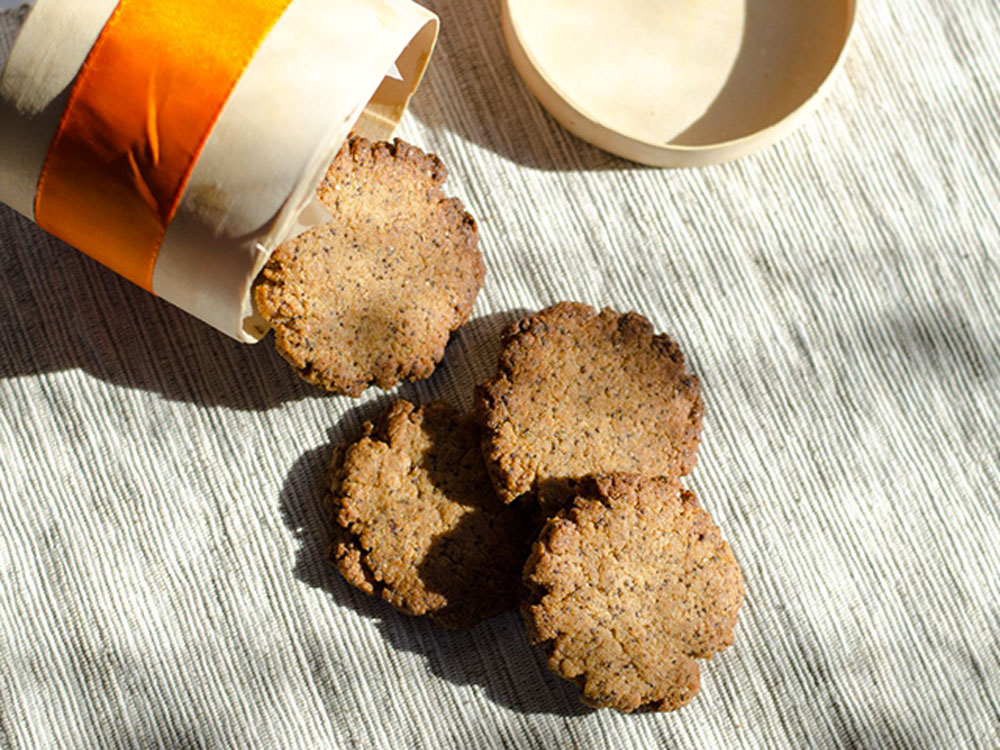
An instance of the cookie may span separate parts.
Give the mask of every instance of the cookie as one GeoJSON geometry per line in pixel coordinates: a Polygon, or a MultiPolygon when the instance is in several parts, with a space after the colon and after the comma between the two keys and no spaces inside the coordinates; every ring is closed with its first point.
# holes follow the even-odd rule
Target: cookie
{"type": "Polygon", "coordinates": [[[733,644],[733,631],[744,594],[744,584],[736,559],[707,512],[698,507],[694,495],[683,490],[676,479],[639,477],[634,475],[607,475],[590,480],[581,497],[546,523],[526,565],[524,574],[529,597],[521,609],[530,639],[547,647],[549,667],[580,686],[584,703],[597,707],[611,707],[625,712],[674,710],[686,704],[697,694],[701,679],[696,659],[705,659],[733,644]]]}
{"type": "Polygon", "coordinates": [[[332,558],[347,581],[368,593],[378,595],[403,612],[428,616],[448,628],[468,627],[517,605],[521,571],[535,533],[526,513],[520,507],[505,505],[496,497],[479,450],[480,436],[476,421],[437,401],[417,408],[407,401],[397,401],[376,424],[366,423],[364,437],[351,446],[336,450],[331,465],[330,496],[339,527],[332,549],[332,558]]]}
{"type": "Polygon", "coordinates": [[[318,198],[333,216],[332,222],[314,228],[278,247],[256,280],[253,295],[256,311],[273,326],[276,349],[305,380],[335,392],[356,396],[372,384],[388,389],[402,380],[427,378],[442,358],[451,333],[467,320],[485,277],[485,266],[477,245],[477,226],[458,199],[445,197],[442,188],[447,171],[439,159],[401,141],[375,143],[353,135],[340,150],[318,191],[318,198]]]}
{"type": "Polygon", "coordinates": [[[478,413],[484,428],[483,451],[497,492],[506,503],[530,492],[545,506],[557,507],[572,498],[578,480],[595,473],[628,472],[651,476],[678,476],[690,472],[696,462],[703,412],[698,378],[685,371],[684,357],[677,344],[665,335],[655,335],[649,320],[635,313],[620,314],[607,308],[599,313],[587,305],[564,302],[525,318],[505,331],[497,376],[477,388],[478,413]]]}

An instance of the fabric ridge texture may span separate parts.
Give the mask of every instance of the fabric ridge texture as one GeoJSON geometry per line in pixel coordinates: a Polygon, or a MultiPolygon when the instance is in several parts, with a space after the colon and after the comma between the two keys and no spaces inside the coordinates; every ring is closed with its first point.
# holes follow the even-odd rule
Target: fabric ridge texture
{"type": "MultiPolygon", "coordinates": [[[[1000,6],[990,0],[960,4],[932,0],[904,11],[890,4],[863,2],[852,47],[828,97],[801,128],[773,148],[729,164],[693,171],[638,167],[592,148],[560,129],[519,82],[503,46],[498,3],[426,2],[443,19],[439,48],[397,135],[444,160],[450,187],[477,219],[489,274],[470,321],[453,339],[432,378],[354,400],[328,395],[300,381],[270,346],[237,344],[102,268],[2,206],[0,218],[0,748],[258,747],[263,748],[995,748],[1000,746],[1000,363],[1000,6]],[[405,615],[347,585],[324,556],[332,522],[321,506],[331,443],[350,441],[395,398],[473,407],[473,387],[494,374],[503,327],[561,299],[642,313],[679,344],[702,387],[706,415],[698,465],[685,481],[729,541],[747,580],[734,646],[702,665],[701,693],[678,713],[628,716],[582,706],[576,688],[548,671],[543,650],[529,646],[516,611],[456,633],[405,615]]],[[[17,27],[16,12],[0,13],[0,59],[5,59],[17,27]]]]}

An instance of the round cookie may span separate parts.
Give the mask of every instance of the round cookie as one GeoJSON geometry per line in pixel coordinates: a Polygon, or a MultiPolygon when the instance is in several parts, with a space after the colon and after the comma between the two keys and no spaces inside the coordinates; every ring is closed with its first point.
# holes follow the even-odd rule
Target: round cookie
{"type": "Polygon", "coordinates": [[[335,450],[331,468],[330,495],[339,526],[332,549],[332,558],[347,581],[370,594],[378,595],[403,612],[428,616],[447,628],[467,627],[516,606],[522,569],[534,535],[525,510],[502,504],[494,492],[479,451],[479,431],[476,422],[439,401],[418,408],[406,401],[396,401],[376,425],[367,422],[364,437],[350,447],[335,450]]]}
{"type": "Polygon", "coordinates": [[[402,380],[428,377],[442,357],[451,333],[467,320],[485,277],[485,266],[477,245],[477,225],[458,199],[445,197],[442,188],[447,171],[439,159],[401,141],[374,143],[353,135],[337,154],[317,194],[334,219],[278,246],[256,281],[252,297],[257,311],[274,328],[276,349],[305,380],[335,392],[356,396],[371,384],[388,389],[402,380]]]}
{"type": "Polygon", "coordinates": [[[649,320],[635,313],[620,314],[607,308],[599,313],[587,305],[564,302],[525,318],[505,331],[497,375],[477,389],[478,412],[484,428],[483,451],[498,494],[507,503],[526,493],[535,493],[543,508],[558,507],[572,498],[576,482],[594,473],[629,472],[650,476],[675,476],[689,473],[696,461],[703,411],[698,378],[685,371],[684,357],[677,344],[665,335],[655,335],[649,320]]]}
{"type": "Polygon", "coordinates": [[[583,702],[596,707],[612,707],[624,712],[674,710],[688,703],[699,690],[700,676],[696,658],[707,658],[731,645],[738,612],[744,595],[744,584],[736,559],[707,512],[699,508],[693,495],[683,490],[676,479],[607,475],[590,480],[586,494],[547,522],[525,567],[525,580],[530,594],[522,609],[530,640],[546,645],[550,669],[581,686],[583,702]]]}

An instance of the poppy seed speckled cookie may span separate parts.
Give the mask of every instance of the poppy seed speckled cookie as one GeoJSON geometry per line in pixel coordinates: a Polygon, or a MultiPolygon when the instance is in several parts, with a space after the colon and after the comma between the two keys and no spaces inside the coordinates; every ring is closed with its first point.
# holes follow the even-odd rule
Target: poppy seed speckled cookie
{"type": "Polygon", "coordinates": [[[649,320],[635,313],[620,314],[607,308],[599,313],[584,304],[563,302],[524,319],[505,330],[497,375],[477,389],[478,412],[484,428],[483,452],[498,494],[506,503],[531,492],[544,508],[556,508],[572,497],[577,481],[596,473],[628,472],[651,476],[678,476],[690,472],[696,461],[703,411],[699,380],[685,370],[684,357],[677,344],[665,335],[656,335],[649,320]]]}
{"type": "Polygon", "coordinates": [[[366,423],[364,437],[349,447],[336,449],[331,466],[330,496],[339,527],[332,549],[332,558],[347,581],[368,593],[378,595],[403,612],[427,616],[449,629],[467,627],[516,606],[522,569],[537,527],[531,527],[527,512],[515,506],[504,505],[495,495],[479,450],[480,435],[476,421],[437,401],[417,408],[407,401],[396,401],[376,424],[366,423]]]}
{"type": "Polygon", "coordinates": [[[579,685],[584,703],[597,707],[611,707],[625,712],[674,710],[686,704],[699,692],[700,672],[696,659],[706,659],[733,644],[733,631],[744,595],[744,583],[736,559],[707,512],[698,507],[694,495],[682,489],[677,479],[608,475],[586,481],[582,495],[546,523],[523,572],[529,593],[521,608],[531,642],[545,645],[551,670],[579,685]]]}
{"type": "Polygon", "coordinates": [[[274,329],[276,349],[305,380],[335,392],[356,396],[372,384],[388,389],[402,380],[427,378],[442,357],[451,333],[467,320],[485,277],[485,266],[477,245],[477,225],[458,199],[446,197],[442,191],[447,171],[439,159],[401,141],[375,143],[353,135],[338,153],[318,191],[318,198],[334,217],[330,223],[313,228],[277,248],[255,282],[253,297],[256,310],[274,329]]]}

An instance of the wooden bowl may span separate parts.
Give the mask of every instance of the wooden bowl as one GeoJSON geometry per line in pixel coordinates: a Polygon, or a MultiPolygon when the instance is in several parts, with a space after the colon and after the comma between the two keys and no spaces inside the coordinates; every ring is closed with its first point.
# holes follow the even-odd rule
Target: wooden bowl
{"type": "Polygon", "coordinates": [[[818,102],[843,59],[854,24],[857,0],[545,0],[503,0],[503,30],[514,65],[534,95],[564,127],[588,142],[619,156],[653,166],[699,166],[731,160],[771,144],[791,131],[818,102]]]}

